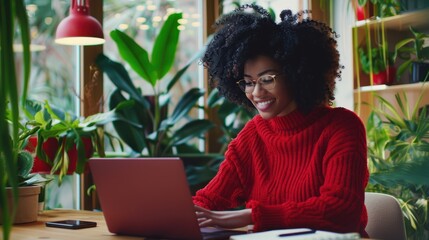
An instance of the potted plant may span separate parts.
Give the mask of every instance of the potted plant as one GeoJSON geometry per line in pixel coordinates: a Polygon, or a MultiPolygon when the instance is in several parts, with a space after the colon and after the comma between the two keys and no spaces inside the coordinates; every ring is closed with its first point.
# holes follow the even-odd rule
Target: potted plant
{"type": "Polygon", "coordinates": [[[406,71],[411,72],[410,82],[414,82],[425,81],[428,79],[429,69],[429,46],[426,44],[429,40],[429,34],[423,33],[410,26],[409,28],[412,34],[412,37],[403,39],[395,45],[394,59],[400,58],[405,61],[398,67],[398,76],[400,76],[406,72],[406,71]]]}
{"type": "Polygon", "coordinates": [[[2,176],[0,182],[0,209],[12,209],[12,211],[5,211],[1,213],[2,223],[2,231],[3,239],[8,240],[12,226],[12,221],[15,211],[18,195],[18,168],[17,164],[18,148],[15,144],[17,144],[19,128],[19,113],[18,80],[16,75],[15,56],[13,50],[13,40],[14,34],[17,28],[21,31],[21,41],[23,48],[23,80],[21,84],[22,88],[21,95],[22,99],[26,99],[28,81],[30,74],[30,54],[29,47],[30,43],[29,26],[25,5],[23,0],[16,1],[1,1],[0,6],[0,83],[0,136],[2,136],[0,146],[0,176],[2,176]],[[13,205],[7,201],[8,195],[6,192],[6,185],[11,186],[12,192],[13,205]],[[6,110],[9,106],[11,110],[11,116],[9,120],[6,119],[6,110]],[[12,141],[7,140],[7,136],[11,137],[12,141]],[[8,121],[12,124],[10,128],[8,121]]]}
{"type": "Polygon", "coordinates": [[[137,154],[151,156],[162,156],[185,153],[200,153],[197,147],[189,144],[189,140],[199,137],[214,125],[210,121],[202,119],[192,119],[187,115],[196,105],[198,100],[204,95],[204,91],[198,88],[193,88],[184,93],[170,115],[168,111],[171,103],[171,90],[186,70],[199,55],[199,53],[181,69],[169,80],[164,78],[171,69],[174,62],[179,36],[178,21],[181,17],[181,13],[174,13],[169,16],[161,28],[159,33],[155,40],[150,59],[149,53],[125,33],[114,29],[110,34],[115,42],[121,56],[141,78],[151,86],[150,97],[143,89],[136,87],[122,64],[113,61],[104,55],[100,55],[96,61],[100,68],[106,73],[117,88],[109,97],[109,105],[111,109],[122,103],[129,102],[129,108],[124,108],[117,112],[123,118],[113,123],[115,130],[123,141],[137,154]],[[165,88],[161,88],[160,83],[166,81],[165,88]]]}
{"type": "MultiPolygon", "coordinates": [[[[10,186],[6,187],[6,191],[8,196],[8,201],[12,206],[16,207],[16,213],[13,219],[13,224],[27,223],[36,221],[39,209],[39,195],[41,192],[41,188],[50,181],[53,179],[43,177],[39,174],[32,173],[33,163],[33,158],[32,154],[27,151],[23,149],[27,141],[27,139],[20,138],[20,146],[21,150],[18,151],[17,164],[18,169],[17,173],[18,179],[18,199],[16,203],[13,202],[11,198],[12,194],[11,195],[12,190],[10,186]]],[[[0,214],[2,211],[0,208],[0,214]]],[[[0,225],[2,222],[0,219],[0,225]]]]}
{"type": "Polygon", "coordinates": [[[192,88],[184,92],[175,105],[172,100],[172,89],[190,66],[194,62],[200,57],[204,49],[199,51],[182,67],[173,74],[168,74],[172,69],[179,38],[178,21],[181,17],[181,13],[175,13],[169,15],[156,37],[151,53],[147,51],[125,33],[114,29],[110,34],[116,45],[122,58],[138,75],[144,81],[148,82],[151,89],[144,89],[136,87],[126,69],[121,63],[113,61],[103,54],[97,58],[96,63],[108,76],[116,88],[109,97],[109,109],[115,108],[119,103],[128,106],[116,111],[121,118],[112,123],[119,137],[132,149],[131,155],[144,156],[179,156],[184,162],[191,188],[206,182],[206,173],[212,171],[211,167],[216,167],[219,157],[219,153],[206,153],[200,150],[195,141],[215,126],[210,120],[192,118],[189,114],[191,110],[201,108],[198,104],[199,99],[205,94],[204,90],[197,88],[192,88]]]}
{"type": "Polygon", "coordinates": [[[61,184],[62,177],[67,174],[75,173],[82,174],[87,168],[87,161],[93,154],[95,150],[99,156],[104,156],[103,139],[100,132],[102,125],[116,119],[116,108],[104,113],[100,113],[83,118],[79,118],[69,113],[53,107],[47,102],[43,103],[28,100],[26,106],[26,111],[28,119],[25,125],[26,128],[25,135],[29,137],[29,143],[26,149],[35,151],[36,155],[35,159],[35,167],[32,171],[43,173],[58,174],[59,183],[61,184]]]}
{"type": "MultiPolygon", "coordinates": [[[[401,0],[370,0],[374,7],[376,16],[383,18],[397,15],[398,14],[403,10],[403,7],[400,1],[401,0]]],[[[357,0],[357,5],[355,2],[356,12],[358,20],[363,20],[361,15],[359,18],[359,14],[364,16],[364,14],[360,13],[365,6],[367,4],[368,0],[357,0]]],[[[356,0],[351,0],[354,1],[356,0]]]]}
{"type": "Polygon", "coordinates": [[[429,213],[429,174],[429,163],[428,159],[429,153],[429,121],[427,107],[419,108],[422,95],[419,98],[414,106],[410,106],[405,93],[395,95],[396,102],[392,102],[380,96],[376,96],[380,105],[374,106],[366,125],[367,129],[368,149],[368,159],[370,171],[370,180],[366,191],[384,192],[393,195],[399,199],[405,217],[407,233],[409,239],[428,239],[429,235],[429,221],[427,217],[429,213]]]}
{"type": "Polygon", "coordinates": [[[381,46],[369,48],[366,52],[363,47],[359,47],[359,57],[362,69],[365,73],[371,75],[372,79],[374,85],[385,84],[389,85],[394,83],[396,75],[396,69],[394,66],[393,53],[388,52],[386,44],[381,46]]]}
{"type": "Polygon", "coordinates": [[[365,20],[366,18],[367,12],[366,14],[365,6],[367,2],[367,0],[349,0],[348,2],[347,9],[350,9],[350,5],[351,5],[354,11],[355,16],[357,21],[365,20]]]}

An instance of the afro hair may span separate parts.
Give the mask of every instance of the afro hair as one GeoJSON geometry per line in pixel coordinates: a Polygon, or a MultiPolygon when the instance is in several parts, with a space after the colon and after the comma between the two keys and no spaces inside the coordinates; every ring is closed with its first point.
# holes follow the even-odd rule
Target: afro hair
{"type": "Polygon", "coordinates": [[[220,94],[224,96],[230,101],[245,106],[250,109],[254,109],[254,107],[237,85],[237,81],[243,78],[244,65],[247,60],[261,56],[267,56],[278,62],[282,66],[282,70],[286,77],[287,84],[300,111],[307,112],[316,106],[327,104],[331,105],[334,98],[335,81],[341,74],[335,33],[330,27],[323,23],[303,17],[310,12],[304,11],[294,14],[289,10],[283,10],[280,15],[281,20],[278,24],[272,19],[268,11],[257,5],[248,4],[220,17],[215,23],[216,31],[205,52],[202,61],[209,74],[211,86],[218,88],[220,94]]]}

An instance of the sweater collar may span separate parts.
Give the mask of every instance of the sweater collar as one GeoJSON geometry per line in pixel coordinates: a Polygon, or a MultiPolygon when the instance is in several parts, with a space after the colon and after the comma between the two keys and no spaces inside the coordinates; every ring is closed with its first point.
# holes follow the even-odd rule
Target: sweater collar
{"type": "Polygon", "coordinates": [[[281,116],[272,118],[273,119],[266,120],[270,126],[274,130],[296,130],[301,129],[306,127],[315,121],[323,115],[327,111],[329,107],[324,106],[322,107],[317,107],[308,113],[306,114],[296,109],[285,116],[281,116]]]}

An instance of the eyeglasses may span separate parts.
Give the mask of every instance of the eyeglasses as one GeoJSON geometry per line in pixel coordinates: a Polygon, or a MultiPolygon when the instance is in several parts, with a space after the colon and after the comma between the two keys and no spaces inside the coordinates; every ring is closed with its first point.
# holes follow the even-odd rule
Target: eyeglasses
{"type": "Polygon", "coordinates": [[[275,87],[276,77],[282,74],[279,74],[275,75],[264,75],[258,78],[257,80],[243,79],[236,82],[239,87],[243,92],[247,93],[251,93],[253,92],[256,85],[257,84],[258,84],[263,88],[266,90],[271,90],[275,87]]]}

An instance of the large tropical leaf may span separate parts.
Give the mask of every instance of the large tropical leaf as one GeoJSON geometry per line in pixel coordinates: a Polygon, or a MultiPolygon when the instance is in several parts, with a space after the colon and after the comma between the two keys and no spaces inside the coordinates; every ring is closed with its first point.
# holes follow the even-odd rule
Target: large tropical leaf
{"type": "Polygon", "coordinates": [[[157,72],[157,78],[162,79],[170,70],[175,60],[175,56],[178,43],[180,30],[178,28],[179,24],[178,20],[182,18],[182,13],[174,13],[169,15],[167,19],[164,23],[156,39],[153,47],[152,54],[151,62],[154,68],[157,72]]]}
{"type": "MultiPolygon", "coordinates": [[[[145,134],[145,130],[144,126],[140,126],[136,123],[140,123],[141,118],[139,118],[138,111],[136,107],[132,106],[131,107],[118,110],[118,115],[121,116],[121,120],[113,122],[113,126],[121,139],[136,152],[140,153],[147,145],[146,140],[145,134]],[[129,124],[134,123],[136,124],[129,124]]],[[[114,108],[125,101],[127,99],[121,94],[119,90],[115,90],[110,96],[109,101],[109,109],[114,108]]]]}
{"type": "Polygon", "coordinates": [[[207,99],[207,104],[209,108],[215,108],[215,107],[220,105],[224,102],[224,98],[220,96],[219,97],[219,92],[217,88],[215,88],[211,90],[207,99]]]}
{"type": "Polygon", "coordinates": [[[429,181],[429,157],[422,157],[418,159],[415,159],[411,162],[403,162],[399,163],[387,170],[373,173],[371,174],[370,178],[373,183],[377,183],[383,185],[387,187],[394,187],[403,184],[424,185],[428,185],[429,181]]]}
{"type": "Polygon", "coordinates": [[[169,92],[176,83],[182,76],[191,65],[193,63],[202,56],[206,49],[206,47],[203,47],[186,63],[184,67],[183,67],[178,71],[177,72],[169,82],[166,89],[166,92],[169,92]]]}
{"type": "Polygon", "coordinates": [[[170,125],[174,125],[194,107],[199,99],[199,98],[203,96],[205,92],[203,89],[197,88],[193,88],[186,92],[179,101],[170,118],[166,119],[168,124],[170,125]]]}
{"type": "Polygon", "coordinates": [[[148,52],[144,49],[138,44],[130,37],[126,34],[119,30],[114,30],[109,34],[115,42],[121,56],[131,67],[136,73],[153,86],[155,86],[157,81],[156,70],[149,60],[148,52]]]}
{"type": "Polygon", "coordinates": [[[169,144],[173,146],[183,144],[187,142],[196,137],[200,137],[210,129],[214,127],[214,125],[211,121],[203,119],[198,119],[189,122],[173,133],[171,141],[169,144]]]}
{"type": "Polygon", "coordinates": [[[121,90],[124,91],[130,95],[130,98],[136,100],[146,108],[149,109],[150,105],[148,101],[143,97],[140,91],[138,91],[131,79],[127,71],[122,64],[119,63],[112,60],[103,54],[100,54],[96,60],[97,65],[101,68],[103,72],[107,74],[109,78],[116,87],[121,90]]]}

